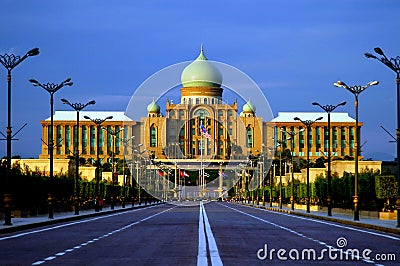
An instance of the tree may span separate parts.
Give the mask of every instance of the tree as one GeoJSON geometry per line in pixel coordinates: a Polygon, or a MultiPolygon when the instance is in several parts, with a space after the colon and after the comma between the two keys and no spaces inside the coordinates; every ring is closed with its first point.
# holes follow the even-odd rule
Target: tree
{"type": "Polygon", "coordinates": [[[376,197],[379,199],[385,199],[386,201],[385,205],[384,206],[384,211],[388,211],[392,209],[390,202],[390,198],[395,198],[397,195],[398,187],[399,185],[394,175],[377,175],[375,179],[375,185],[376,197]]]}

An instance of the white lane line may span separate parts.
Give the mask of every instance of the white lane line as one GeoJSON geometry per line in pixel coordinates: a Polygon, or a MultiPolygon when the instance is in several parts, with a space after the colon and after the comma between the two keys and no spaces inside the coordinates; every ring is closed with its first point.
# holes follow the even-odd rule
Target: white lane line
{"type": "Polygon", "coordinates": [[[216,242],[212,232],[211,228],[206,211],[204,207],[204,205],[201,201],[201,207],[203,211],[203,217],[207,236],[209,252],[210,252],[211,264],[217,266],[222,266],[223,264],[219,254],[216,242]]]}
{"type": "Polygon", "coordinates": [[[200,203],[199,214],[199,229],[198,233],[199,241],[198,248],[197,265],[199,266],[203,266],[208,265],[207,256],[207,246],[205,232],[204,227],[204,223],[202,206],[200,203]]]}
{"type": "Polygon", "coordinates": [[[122,212],[116,213],[103,216],[95,217],[96,218],[87,219],[60,225],[46,228],[27,232],[22,233],[10,236],[0,238],[0,241],[15,238],[21,237],[27,235],[48,231],[73,225],[89,222],[101,219],[110,217],[129,213],[156,207],[157,205],[153,206],[151,206],[143,208],[131,210],[132,211],[122,212]]]}
{"type": "Polygon", "coordinates": [[[208,251],[210,255],[211,263],[214,266],[222,266],[223,264],[219,254],[216,242],[212,232],[211,228],[204,206],[205,205],[200,201],[199,214],[199,240],[198,251],[197,266],[204,266],[208,265],[207,250],[207,241],[208,243],[208,251]]]}
{"type": "MultiPolygon", "coordinates": [[[[386,238],[394,240],[400,241],[400,238],[398,237],[393,236],[366,230],[356,228],[338,224],[332,223],[327,221],[319,220],[312,218],[304,217],[291,214],[284,213],[268,210],[256,208],[254,208],[258,210],[276,214],[287,216],[293,218],[295,218],[314,222],[328,225],[346,229],[350,230],[369,234],[386,238]]],[[[249,206],[244,206],[247,207],[252,208],[249,206]]]]}
{"type": "MultiPolygon", "coordinates": [[[[274,226],[286,231],[290,232],[300,237],[305,238],[312,241],[331,249],[338,249],[334,247],[316,239],[314,239],[310,237],[305,236],[302,234],[289,228],[279,225],[256,216],[231,207],[226,205],[220,204],[220,205],[240,213],[260,221],[274,226]]],[[[353,254],[355,259],[356,258],[370,264],[380,265],[382,264],[376,264],[375,262],[353,254]]],[[[348,252],[342,251],[346,254],[348,252]]],[[[292,217],[294,216],[289,216],[292,217]]]]}
{"type": "Polygon", "coordinates": [[[44,263],[47,261],[52,260],[58,257],[60,257],[64,255],[69,252],[72,252],[88,245],[96,242],[96,241],[114,234],[122,231],[140,223],[155,217],[172,209],[176,208],[176,206],[175,206],[158,213],[156,213],[140,220],[127,225],[121,228],[108,233],[101,236],[88,241],[69,249],[67,249],[61,252],[56,253],[55,256],[48,257],[42,260],[37,261],[31,264],[34,265],[39,265],[44,263]]]}

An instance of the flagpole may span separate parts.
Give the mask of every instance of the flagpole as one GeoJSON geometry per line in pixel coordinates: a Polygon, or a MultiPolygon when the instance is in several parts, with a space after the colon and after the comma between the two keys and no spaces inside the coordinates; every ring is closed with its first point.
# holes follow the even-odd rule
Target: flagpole
{"type": "MultiPolygon", "coordinates": [[[[200,147],[201,155],[201,159],[200,176],[200,183],[201,193],[201,197],[205,196],[203,194],[203,188],[204,190],[203,185],[204,181],[203,180],[204,176],[203,175],[203,146],[204,144],[203,139],[203,135],[201,132],[200,136],[201,134],[201,143],[200,147]]],[[[201,123],[200,130],[202,130],[201,127],[203,125],[201,120],[201,123]]]]}

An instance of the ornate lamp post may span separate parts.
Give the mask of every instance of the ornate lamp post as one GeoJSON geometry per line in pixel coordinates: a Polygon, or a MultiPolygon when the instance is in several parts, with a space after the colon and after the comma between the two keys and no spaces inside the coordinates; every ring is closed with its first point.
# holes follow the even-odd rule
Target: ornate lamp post
{"type": "Polygon", "coordinates": [[[76,132],[75,145],[74,143],[75,149],[75,165],[76,163],[75,170],[75,194],[74,198],[75,202],[75,215],[79,215],[79,112],[89,105],[94,105],[95,101],[93,100],[88,102],[84,104],[80,103],[71,103],[67,100],[65,99],[61,99],[61,103],[69,105],[72,108],[77,112],[77,121],[76,132]]]}
{"type": "MultiPolygon", "coordinates": [[[[368,53],[363,54],[368,58],[372,58],[379,61],[388,67],[396,73],[397,97],[397,128],[396,133],[397,139],[396,137],[397,147],[397,169],[398,185],[400,182],[400,56],[393,58],[388,59],[381,49],[377,47],[373,50],[382,57],[378,57],[372,54],[368,53]]],[[[396,203],[397,215],[397,227],[400,227],[400,184],[398,188],[396,203]]]]}
{"type": "Polygon", "coordinates": [[[355,173],[354,194],[353,198],[354,204],[354,220],[358,221],[359,219],[358,196],[358,161],[359,153],[360,133],[358,123],[358,98],[359,94],[365,90],[367,88],[374,85],[378,85],[380,83],[377,81],[373,81],[369,82],[366,86],[361,86],[357,85],[351,86],[346,85],[343,81],[338,81],[333,85],[337,87],[342,87],[349,91],[350,92],[355,96],[355,106],[356,118],[355,127],[356,131],[355,138],[355,147],[356,151],[355,156],[355,173]]]}
{"type": "Polygon", "coordinates": [[[55,143],[54,145],[53,122],[54,97],[54,94],[64,86],[72,86],[73,84],[70,78],[68,78],[59,84],[52,83],[42,84],[36,80],[32,79],[29,80],[33,86],[37,86],[41,87],[47,91],[50,95],[50,109],[51,119],[49,137],[48,143],[50,166],[50,190],[48,196],[49,214],[48,218],[52,219],[54,218],[53,197],[51,190],[51,183],[53,182],[54,174],[53,166],[54,158],[53,158],[55,143]]]}
{"type": "Polygon", "coordinates": [[[8,120],[6,131],[7,160],[6,168],[6,172],[4,194],[4,209],[5,219],[4,225],[12,225],[11,218],[11,206],[12,198],[9,192],[9,183],[11,167],[11,148],[12,138],[11,115],[11,84],[12,78],[11,73],[14,68],[27,58],[31,56],[35,56],[39,54],[39,48],[35,48],[30,50],[23,56],[17,56],[13,54],[8,54],[0,55],[0,63],[7,69],[8,93],[8,97],[7,122],[8,120]]]}
{"type": "Polygon", "coordinates": [[[310,213],[310,199],[309,180],[309,148],[310,144],[309,139],[309,134],[311,127],[311,125],[320,120],[324,118],[322,117],[320,117],[314,120],[301,120],[300,118],[296,117],[294,119],[295,121],[299,121],[304,125],[306,126],[307,130],[306,132],[307,136],[307,164],[306,183],[306,190],[307,198],[306,207],[307,205],[306,212],[309,213],[310,213]]]}
{"type": "MultiPolygon", "coordinates": [[[[115,164],[116,145],[115,140],[116,142],[116,137],[120,132],[124,130],[124,128],[123,128],[116,130],[107,130],[107,128],[102,128],[105,130],[112,136],[113,140],[112,159],[112,182],[111,201],[111,209],[114,210],[115,203],[114,186],[114,175],[117,175],[115,164]]],[[[124,197],[122,199],[124,202],[124,197]]]]}
{"type": "Polygon", "coordinates": [[[97,118],[93,119],[88,116],[84,116],[84,118],[89,120],[93,122],[96,126],[97,133],[96,140],[97,144],[96,153],[97,158],[96,159],[96,176],[95,174],[96,182],[95,192],[96,198],[95,211],[98,212],[100,211],[99,198],[100,200],[99,193],[100,171],[100,167],[101,165],[99,157],[100,138],[100,134],[101,124],[107,120],[113,118],[113,116],[109,116],[103,119],[97,118]]]}
{"type": "Polygon", "coordinates": [[[287,133],[290,137],[291,141],[291,199],[290,197],[291,203],[291,209],[294,210],[294,166],[293,161],[294,143],[294,136],[301,132],[305,130],[301,129],[298,131],[293,130],[289,131],[287,131],[283,129],[281,129],[281,132],[287,133]]]}
{"type": "Polygon", "coordinates": [[[330,122],[330,115],[336,108],[340,106],[344,106],[347,102],[342,102],[336,105],[326,105],[322,106],[322,105],[316,102],[313,102],[312,105],[314,105],[318,106],[326,112],[327,112],[328,116],[328,191],[327,196],[328,212],[327,216],[332,216],[332,200],[331,175],[331,162],[330,141],[331,137],[330,132],[330,127],[331,129],[330,122]]]}

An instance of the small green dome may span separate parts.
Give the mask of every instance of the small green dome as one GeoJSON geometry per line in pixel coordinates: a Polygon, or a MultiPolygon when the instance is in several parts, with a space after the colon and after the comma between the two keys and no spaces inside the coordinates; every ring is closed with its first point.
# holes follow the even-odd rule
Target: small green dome
{"type": "Polygon", "coordinates": [[[160,106],[156,103],[154,99],[153,100],[147,107],[147,110],[150,114],[150,112],[153,113],[159,113],[160,111],[160,106]]]}
{"type": "Polygon", "coordinates": [[[181,75],[181,80],[183,87],[219,87],[222,83],[222,76],[219,70],[210,62],[208,60],[205,56],[203,51],[203,47],[201,47],[201,51],[199,55],[195,60],[184,69],[181,75]]]}
{"type": "Polygon", "coordinates": [[[255,113],[255,109],[256,110],[254,106],[250,101],[250,100],[245,104],[243,106],[243,112],[248,112],[255,113]]]}

